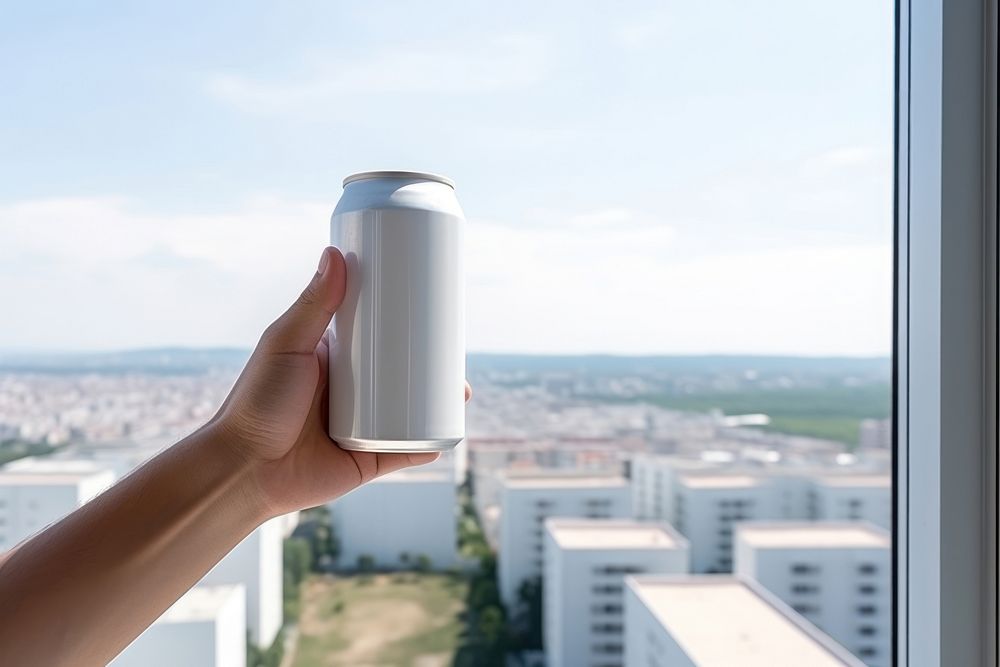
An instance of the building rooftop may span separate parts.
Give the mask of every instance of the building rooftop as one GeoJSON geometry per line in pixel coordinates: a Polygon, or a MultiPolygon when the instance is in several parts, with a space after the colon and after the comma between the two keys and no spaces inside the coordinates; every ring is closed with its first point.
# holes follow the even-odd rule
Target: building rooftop
{"type": "Polygon", "coordinates": [[[555,518],[546,521],[546,527],[559,546],[568,549],[670,549],[687,548],[688,542],[665,524],[625,520],[599,519],[569,519],[555,518]]]}
{"type": "Polygon", "coordinates": [[[54,473],[40,472],[0,471],[0,486],[68,485],[74,485],[94,477],[108,475],[111,471],[99,470],[100,471],[77,472],[66,472],[54,473]]]}
{"type": "Polygon", "coordinates": [[[737,539],[753,547],[765,548],[891,548],[891,538],[888,532],[871,524],[860,522],[806,522],[789,521],[785,522],[750,522],[737,524],[737,539]]]}
{"type": "Polygon", "coordinates": [[[842,666],[863,667],[863,663],[761,588],[729,576],[641,576],[626,578],[628,584],[694,664],[704,667],[771,667],[775,665],[809,665],[813,667],[842,666]]]}
{"type": "Polygon", "coordinates": [[[528,489],[533,488],[543,489],[548,488],[586,488],[619,487],[627,485],[627,480],[619,476],[567,476],[507,477],[502,480],[502,484],[508,488],[528,489]]]}
{"type": "Polygon", "coordinates": [[[158,622],[170,622],[174,623],[216,619],[220,609],[234,596],[238,594],[243,585],[224,585],[212,586],[196,585],[187,592],[162,614],[158,622]]]}
{"type": "Polygon", "coordinates": [[[748,488],[756,486],[760,484],[761,480],[756,477],[748,475],[685,475],[680,478],[680,483],[689,488],[748,488]]]}
{"type": "Polygon", "coordinates": [[[415,470],[405,469],[390,473],[373,481],[381,483],[405,483],[422,482],[426,483],[435,482],[454,482],[454,473],[447,469],[415,470]]]}
{"type": "Polygon", "coordinates": [[[823,485],[833,487],[882,487],[887,488],[891,487],[891,477],[888,475],[836,475],[834,476],[824,476],[816,479],[816,482],[823,485]]]}

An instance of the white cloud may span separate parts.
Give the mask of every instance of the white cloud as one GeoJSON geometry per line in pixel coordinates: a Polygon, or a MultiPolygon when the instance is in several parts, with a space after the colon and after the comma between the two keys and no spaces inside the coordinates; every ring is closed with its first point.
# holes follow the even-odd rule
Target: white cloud
{"type": "Polygon", "coordinates": [[[350,59],[332,55],[313,57],[310,70],[295,78],[283,80],[267,80],[244,74],[222,72],[211,75],[205,84],[209,94],[243,111],[261,113],[304,112],[318,109],[329,112],[334,104],[349,105],[353,96],[420,93],[429,94],[471,94],[509,91],[539,82],[546,76],[551,59],[550,49],[544,40],[534,35],[514,34],[447,47],[436,45],[412,45],[378,53],[362,53],[350,59]]]}
{"type": "MultiPolygon", "coordinates": [[[[532,211],[517,225],[472,219],[468,227],[468,325],[470,350],[541,352],[762,352],[816,354],[881,353],[888,351],[891,307],[889,247],[876,244],[809,247],[688,255],[672,225],[641,210],[611,208],[583,212],[532,211]]],[[[134,202],[119,198],[33,200],[0,206],[0,299],[8,326],[0,330],[0,348],[113,348],[160,345],[252,345],[264,326],[287,306],[311,275],[328,234],[329,203],[302,203],[276,199],[255,199],[229,213],[153,215],[134,202]]]]}
{"type": "Polygon", "coordinates": [[[657,353],[736,352],[818,354],[885,354],[891,347],[891,248],[878,244],[791,248],[678,258],[671,230],[622,221],[618,229],[595,232],[582,227],[571,233],[539,227],[513,227],[484,222],[470,224],[469,332],[473,348],[505,351],[657,353]]]}
{"type": "Polygon", "coordinates": [[[286,307],[311,275],[328,235],[327,221],[332,205],[256,200],[229,214],[152,215],[123,198],[33,200],[0,207],[0,298],[8,324],[0,334],[0,347],[110,348],[173,344],[210,345],[251,345],[265,325],[286,307]]]}

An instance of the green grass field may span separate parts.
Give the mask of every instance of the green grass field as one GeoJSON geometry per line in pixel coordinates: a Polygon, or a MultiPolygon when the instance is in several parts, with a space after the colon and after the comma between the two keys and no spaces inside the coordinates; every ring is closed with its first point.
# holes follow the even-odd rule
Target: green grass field
{"type": "Polygon", "coordinates": [[[329,667],[367,665],[394,667],[444,667],[451,664],[459,644],[463,626],[461,615],[465,608],[467,585],[463,578],[439,574],[402,573],[344,577],[312,576],[304,583],[299,627],[300,636],[294,662],[294,667],[329,667]]]}
{"type": "Polygon", "coordinates": [[[873,384],[857,387],[834,386],[836,387],[758,391],[735,393],[704,393],[692,395],[664,395],[653,397],[653,402],[672,409],[697,411],[717,409],[728,415],[763,413],[771,416],[771,424],[765,428],[771,431],[829,439],[852,445],[857,444],[860,421],[866,418],[886,418],[890,415],[891,401],[890,390],[888,384],[873,384]]]}

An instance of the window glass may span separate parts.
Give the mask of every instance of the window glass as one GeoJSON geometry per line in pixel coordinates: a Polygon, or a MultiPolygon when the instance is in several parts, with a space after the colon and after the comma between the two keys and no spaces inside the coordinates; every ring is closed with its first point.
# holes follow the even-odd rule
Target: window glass
{"type": "MultiPolygon", "coordinates": [[[[467,218],[465,247],[468,377],[474,388],[463,445],[426,469],[456,482],[438,495],[399,476],[400,502],[379,504],[413,531],[385,548],[383,514],[361,522],[371,529],[345,539],[346,521],[329,507],[303,512],[266,549],[285,570],[269,569],[271,597],[247,602],[272,619],[266,639],[250,643],[250,662],[284,646],[278,627],[295,628],[296,667],[323,664],[500,664],[506,654],[526,665],[650,665],[693,640],[657,610],[656,599],[696,612],[692,586],[719,601],[706,621],[735,629],[749,618],[787,618],[825,652],[850,652],[872,667],[891,665],[891,435],[893,3],[885,1],[512,2],[247,3],[235,8],[182,1],[143,9],[13,6],[0,29],[4,110],[0,121],[0,288],[0,479],[82,467],[116,479],[213,416],[261,333],[312,273],[344,175],[373,167],[423,169],[453,177],[467,218]],[[292,567],[298,549],[309,550],[310,573],[292,567]]],[[[0,480],[1,551],[96,495],[107,480],[93,486],[47,485],[15,494],[0,480]]]]}

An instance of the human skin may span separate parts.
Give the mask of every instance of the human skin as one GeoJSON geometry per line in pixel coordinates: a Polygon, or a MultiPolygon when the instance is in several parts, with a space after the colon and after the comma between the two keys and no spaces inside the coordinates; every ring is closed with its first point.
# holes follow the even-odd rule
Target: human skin
{"type": "Polygon", "coordinates": [[[325,503],[379,476],[400,469],[433,461],[438,454],[371,453],[342,450],[327,436],[326,419],[328,388],[326,328],[343,298],[346,276],[344,258],[336,248],[325,248],[314,276],[295,303],[265,331],[252,355],[221,409],[205,426],[144,464],[98,497],[0,557],[0,646],[4,665],[104,665],[112,659],[258,525],[275,516],[325,503]]]}

